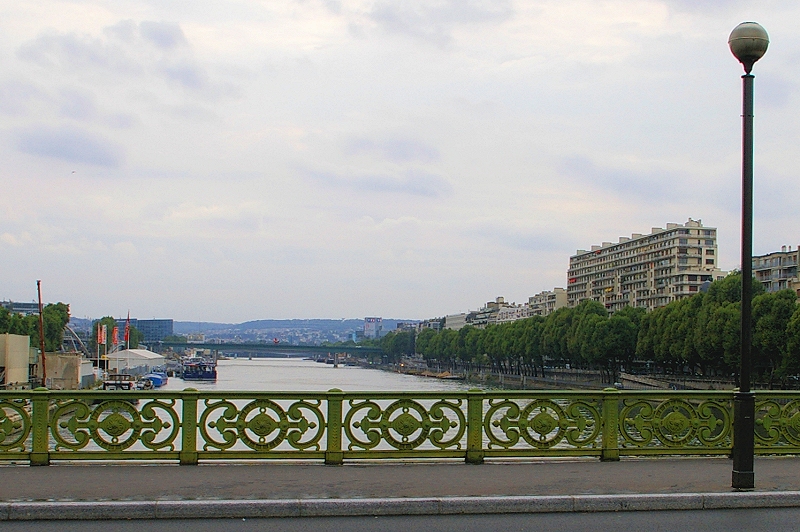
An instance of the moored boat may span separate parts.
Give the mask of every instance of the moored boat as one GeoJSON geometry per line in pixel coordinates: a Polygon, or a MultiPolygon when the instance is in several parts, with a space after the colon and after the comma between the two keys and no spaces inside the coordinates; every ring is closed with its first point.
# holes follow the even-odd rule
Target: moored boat
{"type": "Polygon", "coordinates": [[[215,361],[195,357],[182,361],[182,379],[187,380],[216,381],[217,377],[216,365],[217,365],[215,361]]]}

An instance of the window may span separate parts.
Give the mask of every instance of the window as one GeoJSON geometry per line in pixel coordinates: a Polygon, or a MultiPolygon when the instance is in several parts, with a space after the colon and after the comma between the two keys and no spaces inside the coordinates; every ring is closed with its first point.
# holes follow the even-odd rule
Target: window
{"type": "Polygon", "coordinates": [[[688,278],[689,281],[697,281],[697,275],[689,275],[688,278]]]}
{"type": "Polygon", "coordinates": [[[688,287],[688,288],[690,292],[697,292],[698,290],[698,286],[694,285],[692,285],[688,287]]]}
{"type": "Polygon", "coordinates": [[[688,243],[688,239],[682,238],[680,239],[679,240],[679,245],[687,245],[688,243]]]}
{"type": "Polygon", "coordinates": [[[713,246],[713,240],[707,240],[709,239],[705,240],[705,245],[709,246],[713,246]]]}
{"type": "Polygon", "coordinates": [[[714,263],[714,259],[706,259],[706,265],[713,265],[714,263]]]}
{"type": "Polygon", "coordinates": [[[708,255],[714,255],[714,250],[712,249],[706,249],[705,254],[708,255]]]}

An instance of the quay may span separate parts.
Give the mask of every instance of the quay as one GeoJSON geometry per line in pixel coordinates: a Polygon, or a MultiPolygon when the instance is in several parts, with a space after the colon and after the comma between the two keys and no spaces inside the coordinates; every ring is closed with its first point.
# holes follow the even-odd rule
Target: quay
{"type": "Polygon", "coordinates": [[[303,516],[416,515],[571,512],[800,507],[800,457],[757,457],[755,464],[757,490],[742,492],[730,490],[731,461],[726,458],[667,458],[661,457],[602,462],[589,459],[546,459],[516,462],[511,461],[471,465],[460,463],[423,462],[363,463],[332,467],[310,463],[220,463],[185,467],[169,464],[136,465],[115,463],[80,465],[63,463],[44,468],[15,465],[0,466],[0,520],[23,520],[299,517],[303,516]]]}

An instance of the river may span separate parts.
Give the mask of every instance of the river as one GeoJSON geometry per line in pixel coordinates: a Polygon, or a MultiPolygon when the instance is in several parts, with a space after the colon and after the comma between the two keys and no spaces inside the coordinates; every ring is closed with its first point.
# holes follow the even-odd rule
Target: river
{"type": "Polygon", "coordinates": [[[326,391],[336,387],[346,392],[363,391],[458,391],[476,388],[476,384],[455,380],[447,380],[403,374],[355,366],[333,366],[299,358],[258,358],[252,360],[240,358],[219,361],[217,367],[217,382],[187,381],[172,376],[162,390],[181,390],[189,387],[204,391],[210,390],[229,391],[326,391]]]}

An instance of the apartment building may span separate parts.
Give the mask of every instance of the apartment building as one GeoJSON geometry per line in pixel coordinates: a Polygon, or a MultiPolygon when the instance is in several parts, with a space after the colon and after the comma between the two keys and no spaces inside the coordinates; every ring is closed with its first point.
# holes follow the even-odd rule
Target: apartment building
{"type": "Polygon", "coordinates": [[[753,275],[763,286],[767,292],[774,292],[784,289],[792,289],[800,296],[800,280],[798,280],[798,260],[800,260],[800,247],[793,251],[791,246],[782,246],[781,251],[753,257],[752,262],[753,275]]]}
{"type": "Polygon", "coordinates": [[[459,330],[468,324],[467,320],[468,314],[466,313],[458,313],[458,314],[445,315],[445,324],[444,329],[459,330]]]}
{"type": "Polygon", "coordinates": [[[669,302],[693,295],[699,291],[704,282],[718,280],[726,275],[717,266],[717,228],[703,226],[701,220],[690,219],[684,224],[668,223],[666,229],[654,227],[649,235],[634,234],[629,238],[621,236],[618,243],[604,242],[600,245],[593,245],[590,250],[579,250],[570,258],[567,293],[568,306],[574,307],[584,300],[591,299],[601,302],[611,313],[630,305],[650,310],[667,305],[669,302]]]}
{"type": "Polygon", "coordinates": [[[523,305],[513,305],[504,307],[499,309],[495,317],[495,324],[507,323],[530,317],[530,308],[527,303],[523,305]]]}
{"type": "Polygon", "coordinates": [[[497,297],[495,301],[487,302],[484,307],[473,313],[473,318],[470,323],[475,327],[482,329],[488,325],[497,323],[497,316],[501,309],[503,309],[516,306],[505,302],[504,297],[497,297]]]}
{"type": "Polygon", "coordinates": [[[546,316],[558,309],[567,306],[568,300],[567,291],[563,288],[555,288],[551,291],[544,291],[530,297],[528,302],[529,312],[529,316],[546,316]]]}

